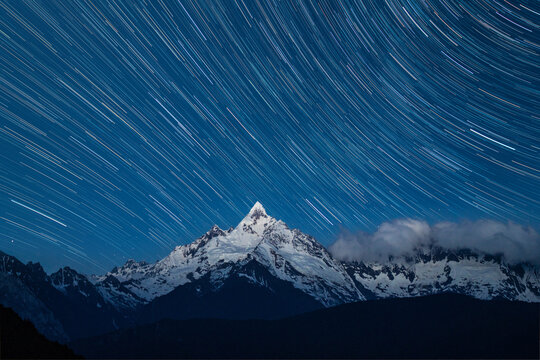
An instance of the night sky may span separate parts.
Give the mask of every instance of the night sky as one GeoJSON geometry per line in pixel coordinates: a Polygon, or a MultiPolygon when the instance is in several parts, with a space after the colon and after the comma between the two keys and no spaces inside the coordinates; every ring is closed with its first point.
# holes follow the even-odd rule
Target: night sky
{"type": "Polygon", "coordinates": [[[537,1],[335,1],[219,0],[201,1],[12,1],[0,0],[0,249],[24,260],[40,261],[49,272],[65,264],[87,273],[101,273],[132,258],[153,261],[166,255],[176,245],[189,243],[216,223],[223,228],[236,225],[258,199],[271,215],[316,237],[327,246],[342,229],[374,231],[380,223],[398,218],[416,218],[432,222],[484,218],[538,226],[540,218],[539,26],[540,8],[537,1]]]}

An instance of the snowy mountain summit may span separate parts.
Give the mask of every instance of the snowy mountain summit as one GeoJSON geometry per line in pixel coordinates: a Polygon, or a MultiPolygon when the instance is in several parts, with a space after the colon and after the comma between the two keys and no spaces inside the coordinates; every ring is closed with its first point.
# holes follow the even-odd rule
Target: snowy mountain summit
{"type": "Polygon", "coordinates": [[[275,280],[287,284],[326,307],[343,303],[376,298],[426,295],[446,291],[462,293],[485,299],[500,298],[539,302],[540,298],[540,272],[537,267],[526,264],[510,266],[503,261],[487,257],[481,254],[445,252],[434,249],[410,259],[394,259],[384,263],[348,263],[337,260],[319,243],[312,237],[296,229],[291,229],[283,222],[268,215],[261,203],[257,202],[235,228],[223,230],[216,225],[192,243],[176,247],[169,255],[153,264],[131,260],[103,276],[95,278],[95,284],[105,299],[120,309],[127,309],[151,302],[183,286],[201,288],[202,281],[211,293],[217,291],[231,279],[239,279],[272,292],[276,292],[275,280]]]}
{"type": "Polygon", "coordinates": [[[216,289],[223,281],[233,273],[261,286],[269,281],[259,278],[253,269],[253,264],[266,269],[273,277],[292,284],[297,289],[309,295],[325,306],[329,306],[362,299],[362,296],[340,262],[334,260],[327,250],[313,238],[295,229],[291,229],[283,222],[268,215],[261,203],[257,202],[236,227],[224,231],[215,225],[206,233],[190,244],[179,246],[163,259],[153,264],[139,263],[132,260],[97,279],[96,285],[102,294],[120,307],[129,307],[138,303],[133,299],[140,299],[144,304],[166,294],[178,287],[194,281],[208,274],[216,289]],[[111,286],[110,277],[117,279],[116,286],[111,286]],[[129,291],[119,291],[120,287],[129,291]]]}

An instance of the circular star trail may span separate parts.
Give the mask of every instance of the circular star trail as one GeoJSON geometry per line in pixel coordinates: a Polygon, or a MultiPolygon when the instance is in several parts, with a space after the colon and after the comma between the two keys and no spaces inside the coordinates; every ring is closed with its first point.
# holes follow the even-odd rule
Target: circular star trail
{"type": "Polygon", "coordinates": [[[430,221],[488,218],[537,225],[540,217],[539,178],[539,6],[535,1],[242,1],[0,1],[0,248],[26,260],[39,260],[51,269],[61,262],[87,272],[101,272],[132,257],[152,261],[170,251],[174,245],[190,242],[215,223],[223,227],[234,226],[258,199],[272,215],[328,244],[341,228],[372,231],[382,222],[408,216],[430,221]]]}

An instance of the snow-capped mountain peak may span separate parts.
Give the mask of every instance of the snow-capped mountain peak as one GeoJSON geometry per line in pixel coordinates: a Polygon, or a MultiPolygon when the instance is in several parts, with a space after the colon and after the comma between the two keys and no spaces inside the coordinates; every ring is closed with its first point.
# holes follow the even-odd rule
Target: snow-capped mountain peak
{"type": "Polygon", "coordinates": [[[268,215],[265,210],[261,203],[257,201],[246,216],[244,218],[237,226],[234,230],[240,233],[245,233],[257,235],[262,235],[266,229],[272,224],[276,222],[276,219],[268,215]]]}
{"type": "Polygon", "coordinates": [[[156,297],[166,294],[177,287],[195,280],[216,269],[214,280],[220,281],[229,274],[229,269],[238,269],[253,260],[267,268],[272,275],[290,283],[298,289],[312,296],[325,305],[329,305],[351,300],[359,296],[354,284],[340,263],[331,258],[325,248],[311,237],[298,230],[292,230],[283,222],[268,215],[260,202],[256,202],[248,213],[235,228],[225,231],[214,225],[210,230],[190,244],[178,246],[165,258],[153,264],[130,262],[120,268],[115,269],[106,275],[115,277],[137,297],[150,301],[156,297]]]}
{"type": "Polygon", "coordinates": [[[262,204],[258,201],[257,201],[253,206],[246,217],[255,218],[268,216],[265,209],[262,204]]]}

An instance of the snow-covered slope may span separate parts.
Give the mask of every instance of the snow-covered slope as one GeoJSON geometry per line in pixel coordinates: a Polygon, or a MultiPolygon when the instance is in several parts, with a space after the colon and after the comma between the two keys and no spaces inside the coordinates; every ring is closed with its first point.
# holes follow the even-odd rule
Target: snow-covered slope
{"type": "Polygon", "coordinates": [[[292,282],[295,287],[310,295],[326,306],[330,306],[345,302],[355,301],[364,299],[363,295],[359,293],[355,286],[341,264],[332,258],[326,249],[312,237],[296,229],[291,230],[281,221],[277,221],[268,226],[262,236],[261,240],[253,252],[253,257],[260,263],[266,266],[269,271],[278,278],[287,281],[292,282]]]}
{"type": "Polygon", "coordinates": [[[383,264],[358,262],[344,264],[348,272],[355,281],[359,289],[369,298],[406,297],[433,294],[443,292],[451,292],[465,294],[481,299],[491,299],[500,298],[533,302],[540,302],[540,268],[527,264],[510,265],[504,262],[502,258],[472,252],[467,250],[455,251],[445,251],[439,248],[422,249],[414,258],[396,258],[383,264]]]}
{"type": "Polygon", "coordinates": [[[215,225],[205,234],[190,244],[176,247],[167,257],[153,264],[141,263],[131,261],[98,279],[96,285],[104,289],[102,283],[111,276],[117,279],[121,285],[146,302],[168,293],[177,287],[199,278],[216,269],[214,276],[227,276],[227,265],[233,266],[247,259],[253,259],[266,267],[273,276],[292,283],[294,287],[312,296],[326,306],[363,298],[341,264],[333,259],[324,247],[309,236],[297,230],[290,230],[285,223],[267,215],[262,205],[257,202],[246,216],[235,228],[224,231],[215,225]]]}

